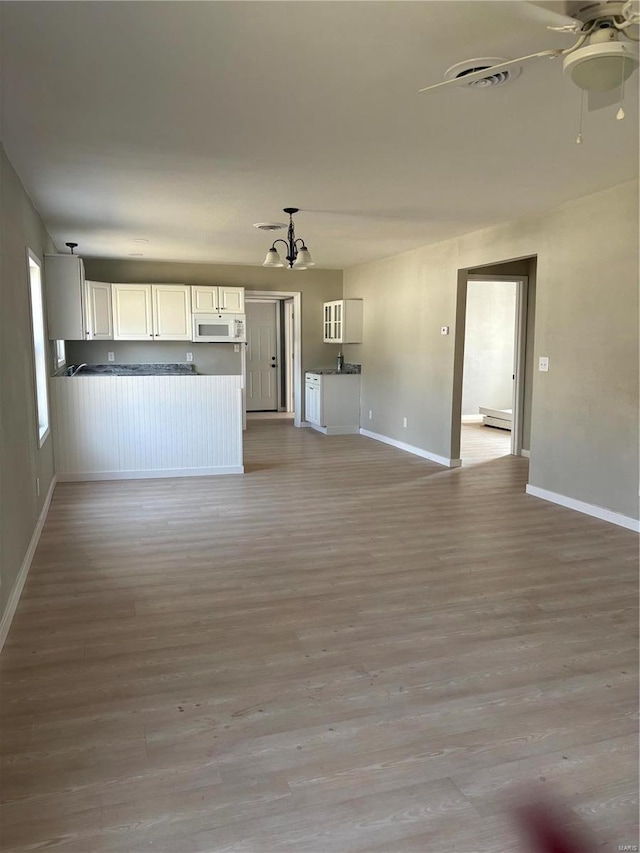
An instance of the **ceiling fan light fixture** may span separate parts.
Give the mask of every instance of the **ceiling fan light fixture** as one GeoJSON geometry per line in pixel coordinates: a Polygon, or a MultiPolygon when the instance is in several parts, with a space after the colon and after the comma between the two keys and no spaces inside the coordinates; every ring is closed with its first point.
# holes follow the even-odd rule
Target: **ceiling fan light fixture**
{"type": "Polygon", "coordinates": [[[637,49],[633,45],[617,42],[611,42],[604,44],[592,44],[576,50],[565,57],[563,63],[563,70],[576,86],[587,91],[608,91],[618,87],[632,75],[639,63],[637,49]]]}
{"type": "MultiPolygon", "coordinates": [[[[283,243],[286,249],[286,269],[304,270],[311,266],[315,265],[303,239],[295,237],[295,231],[293,219],[293,214],[299,212],[298,208],[289,207],[282,210],[289,215],[289,222],[286,240],[281,238],[276,239],[267,253],[263,266],[270,267],[281,267],[285,266],[280,257],[276,248],[276,243],[283,243]]],[[[259,227],[266,223],[257,223],[254,227],[259,227]]],[[[276,230],[270,228],[263,230],[276,230]]]]}
{"type": "Polygon", "coordinates": [[[299,250],[294,265],[295,268],[299,269],[304,267],[305,268],[316,265],[312,259],[307,247],[303,245],[299,250]]]}
{"type": "Polygon", "coordinates": [[[262,265],[266,267],[279,268],[285,266],[281,259],[277,250],[273,246],[267,253],[264,261],[262,265]]]}

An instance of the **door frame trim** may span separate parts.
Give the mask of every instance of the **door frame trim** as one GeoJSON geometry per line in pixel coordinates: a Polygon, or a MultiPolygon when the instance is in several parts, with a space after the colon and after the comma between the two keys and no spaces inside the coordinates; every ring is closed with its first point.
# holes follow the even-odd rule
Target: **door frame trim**
{"type": "MultiPolygon", "coordinates": [[[[462,398],[462,381],[464,373],[464,352],[466,333],[467,290],[469,282],[479,281],[516,282],[516,309],[514,327],[514,384],[512,400],[513,412],[510,453],[514,455],[522,455],[524,411],[525,362],[526,346],[528,283],[528,275],[484,275],[467,273],[464,282],[464,297],[459,303],[456,319],[456,338],[460,348],[462,369],[459,386],[455,393],[459,393],[458,409],[461,410],[462,398]]],[[[457,427],[460,431],[461,416],[457,427]]],[[[454,413],[457,406],[453,406],[454,413]]]]}
{"type": "MultiPolygon", "coordinates": [[[[275,333],[276,357],[276,412],[286,411],[281,404],[282,397],[283,375],[283,366],[281,362],[282,334],[281,312],[280,307],[283,301],[273,297],[257,298],[245,296],[245,315],[247,303],[254,304],[264,304],[273,306],[275,310],[275,333]]],[[[242,361],[243,367],[243,384],[246,389],[246,346],[244,349],[245,357],[242,361]]],[[[246,392],[243,395],[245,414],[247,413],[246,400],[246,392]]]]}
{"type": "MultiPolygon", "coordinates": [[[[294,426],[301,427],[302,423],[302,362],[301,353],[302,349],[301,330],[301,291],[285,291],[257,290],[245,289],[245,301],[265,301],[273,299],[278,301],[293,300],[293,347],[292,358],[294,367],[292,371],[293,377],[293,404],[294,426]]],[[[246,355],[245,348],[243,348],[242,368],[243,372],[243,390],[244,412],[246,417],[246,355]]]]}

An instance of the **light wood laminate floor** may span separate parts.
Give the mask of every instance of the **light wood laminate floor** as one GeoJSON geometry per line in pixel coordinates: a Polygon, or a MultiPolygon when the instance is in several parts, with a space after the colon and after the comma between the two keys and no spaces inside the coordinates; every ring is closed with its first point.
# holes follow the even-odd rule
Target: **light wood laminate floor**
{"type": "Polygon", "coordinates": [[[569,822],[586,826],[597,850],[614,853],[620,844],[637,844],[637,538],[634,533],[525,495],[527,460],[509,457],[454,472],[361,436],[325,436],[275,420],[250,421],[246,437],[246,476],[59,485],[1,661],[2,784],[1,847],[4,853],[43,850],[68,853],[161,851],[165,853],[349,853],[355,851],[450,853],[516,853],[527,850],[513,816],[513,804],[544,795],[568,808],[569,822]]]}
{"type": "Polygon", "coordinates": [[[481,423],[462,423],[461,428],[461,435],[460,454],[463,467],[479,464],[508,455],[511,451],[511,432],[494,427],[486,426],[481,423]]]}

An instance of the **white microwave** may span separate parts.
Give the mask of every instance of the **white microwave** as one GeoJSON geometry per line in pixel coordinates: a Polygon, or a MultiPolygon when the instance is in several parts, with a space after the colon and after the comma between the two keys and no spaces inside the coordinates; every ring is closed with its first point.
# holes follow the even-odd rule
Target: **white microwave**
{"type": "Polygon", "coordinates": [[[246,341],[246,319],[244,314],[194,314],[193,319],[193,342],[212,342],[223,343],[227,342],[238,343],[246,341]]]}

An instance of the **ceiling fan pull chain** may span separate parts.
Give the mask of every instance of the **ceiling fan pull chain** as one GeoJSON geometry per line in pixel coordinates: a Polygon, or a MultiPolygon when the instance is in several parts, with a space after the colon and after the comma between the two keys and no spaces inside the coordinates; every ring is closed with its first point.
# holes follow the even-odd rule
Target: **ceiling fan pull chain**
{"type": "Polygon", "coordinates": [[[583,144],[583,137],[582,130],[583,126],[584,104],[586,94],[586,90],[582,89],[581,92],[581,102],[580,115],[579,130],[578,134],[576,138],[576,144],[583,144]]]}
{"type": "Polygon", "coordinates": [[[621,86],[620,105],[619,109],[616,114],[616,119],[620,121],[625,118],[625,113],[623,107],[625,91],[625,63],[623,60],[622,65],[622,75],[621,86]]]}

